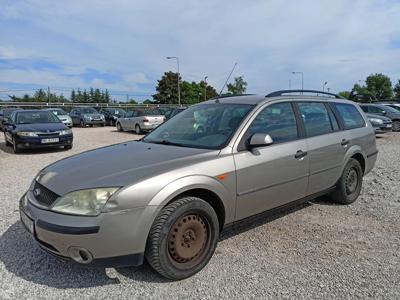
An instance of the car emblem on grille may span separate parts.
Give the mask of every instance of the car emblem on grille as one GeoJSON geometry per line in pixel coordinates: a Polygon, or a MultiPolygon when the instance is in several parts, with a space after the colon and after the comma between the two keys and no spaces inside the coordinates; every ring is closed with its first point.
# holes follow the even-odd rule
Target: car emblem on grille
{"type": "Polygon", "coordinates": [[[33,193],[35,197],[41,196],[40,195],[41,191],[39,190],[41,189],[37,188],[35,189],[34,189],[33,193]]]}

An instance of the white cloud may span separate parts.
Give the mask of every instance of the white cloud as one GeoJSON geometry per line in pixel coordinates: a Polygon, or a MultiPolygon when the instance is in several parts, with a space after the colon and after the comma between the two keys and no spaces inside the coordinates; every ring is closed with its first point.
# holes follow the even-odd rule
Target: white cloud
{"type": "MultiPolygon", "coordinates": [[[[400,2],[391,0],[355,1],[338,0],[264,1],[211,1],[170,1],[74,1],[58,2],[56,6],[49,0],[10,3],[1,15],[32,24],[24,33],[21,27],[21,36],[32,35],[36,40],[27,36],[26,44],[21,43],[21,37],[11,37],[6,47],[0,43],[0,55],[10,58],[18,57],[23,49],[30,48],[31,55],[38,54],[62,65],[66,73],[75,76],[69,77],[38,73],[33,77],[13,72],[5,76],[0,69],[0,77],[6,77],[15,82],[51,81],[58,85],[77,84],[88,84],[77,77],[87,68],[120,75],[122,81],[108,86],[140,90],[142,84],[155,83],[165,70],[176,70],[175,63],[164,58],[169,55],[180,57],[182,78],[190,80],[201,80],[207,74],[208,81],[220,89],[234,62],[238,61],[238,67],[233,76],[244,75],[250,92],[265,93],[270,90],[286,88],[290,78],[294,86],[299,86],[299,78],[291,75],[292,70],[303,70],[307,88],[320,88],[323,81],[328,81],[333,91],[348,89],[356,81],[374,72],[383,72],[396,79],[400,76],[396,64],[400,57],[400,51],[390,46],[393,40],[400,40],[400,2]]],[[[93,80],[91,84],[108,85],[103,79],[93,80]]],[[[7,30],[4,25],[0,32],[7,30]]]]}

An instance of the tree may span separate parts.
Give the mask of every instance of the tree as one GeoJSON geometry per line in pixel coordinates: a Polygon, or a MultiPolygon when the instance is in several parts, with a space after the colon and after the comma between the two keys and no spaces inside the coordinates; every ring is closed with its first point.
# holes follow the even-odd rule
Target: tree
{"type": "Polygon", "coordinates": [[[393,91],[392,90],[392,83],[389,77],[385,75],[380,73],[375,73],[377,74],[372,74],[367,77],[366,82],[366,87],[369,92],[377,99],[379,100],[383,100],[392,98],[393,91]]]}
{"type": "Polygon", "coordinates": [[[157,94],[153,95],[153,97],[157,103],[164,104],[177,104],[178,102],[178,88],[177,86],[178,74],[170,71],[169,72],[165,72],[161,79],[159,80],[156,88],[157,94]]]}
{"type": "Polygon", "coordinates": [[[143,104],[154,104],[154,102],[149,99],[145,99],[147,100],[143,101],[143,104]]]}
{"type": "Polygon", "coordinates": [[[351,92],[349,91],[342,91],[338,93],[338,95],[344,98],[349,99],[351,92]]]}
{"type": "Polygon", "coordinates": [[[76,93],[74,89],[73,91],[72,89],[71,94],[70,100],[73,102],[77,101],[76,100],[76,93]]]}
{"type": "Polygon", "coordinates": [[[240,95],[245,93],[247,89],[247,83],[248,82],[244,81],[243,76],[239,76],[234,78],[234,82],[227,85],[227,88],[229,93],[235,95],[240,95]]]}
{"type": "Polygon", "coordinates": [[[397,100],[400,100],[400,81],[399,79],[395,86],[393,90],[394,94],[394,98],[397,100]]]}

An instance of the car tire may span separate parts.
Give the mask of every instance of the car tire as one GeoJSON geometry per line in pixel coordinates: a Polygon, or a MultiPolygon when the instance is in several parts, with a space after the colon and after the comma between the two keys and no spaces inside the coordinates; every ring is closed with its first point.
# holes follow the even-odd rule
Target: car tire
{"type": "Polygon", "coordinates": [[[397,132],[400,131],[400,121],[398,120],[394,121],[393,120],[393,125],[392,130],[397,132]]]}
{"type": "Polygon", "coordinates": [[[13,139],[13,143],[12,144],[13,148],[13,152],[16,154],[20,153],[21,151],[18,147],[18,146],[17,142],[13,139]]]}
{"type": "Polygon", "coordinates": [[[169,204],[163,208],[156,218],[151,228],[146,245],[145,256],[147,261],[153,269],[166,278],[174,280],[179,280],[187,278],[198,272],[207,265],[215,250],[218,240],[220,230],[218,218],[215,211],[208,203],[201,199],[196,197],[184,197],[169,204]]]}
{"type": "Polygon", "coordinates": [[[117,130],[117,131],[122,132],[124,131],[121,124],[119,122],[116,124],[117,130]]]}
{"type": "Polygon", "coordinates": [[[64,148],[66,150],[68,150],[72,149],[73,145],[65,145],[64,148]]]}
{"type": "Polygon", "coordinates": [[[101,127],[105,127],[105,123],[99,124],[101,125],[101,127]]]}
{"type": "Polygon", "coordinates": [[[86,125],[84,121],[82,120],[80,120],[80,127],[83,127],[81,128],[86,127],[86,125]]]}
{"type": "Polygon", "coordinates": [[[135,127],[135,133],[138,134],[138,135],[142,133],[142,131],[140,127],[140,125],[136,124],[135,127]]]}
{"type": "Polygon", "coordinates": [[[342,175],[337,184],[336,189],[332,194],[331,197],[334,201],[340,204],[350,204],[354,202],[358,197],[361,191],[363,178],[363,171],[361,166],[358,160],[351,158],[345,167],[343,171],[342,175]]]}
{"type": "Polygon", "coordinates": [[[12,146],[12,143],[9,142],[6,137],[6,133],[4,133],[5,145],[8,146],[12,146]]]}

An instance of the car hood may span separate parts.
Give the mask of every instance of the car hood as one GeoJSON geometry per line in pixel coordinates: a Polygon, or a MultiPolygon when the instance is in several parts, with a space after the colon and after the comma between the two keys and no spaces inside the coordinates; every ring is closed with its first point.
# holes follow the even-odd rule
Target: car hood
{"type": "Polygon", "coordinates": [[[391,119],[387,117],[379,115],[368,113],[366,113],[366,115],[368,118],[372,118],[379,119],[383,121],[391,121],[391,119]]]}
{"type": "Polygon", "coordinates": [[[15,128],[19,131],[36,132],[51,132],[69,129],[61,122],[59,123],[50,123],[30,124],[17,124],[15,128]]]}
{"type": "Polygon", "coordinates": [[[38,182],[59,195],[63,195],[69,192],[77,190],[100,187],[127,186],[174,169],[206,160],[218,155],[219,151],[211,150],[188,148],[139,142],[129,142],[105,147],[79,154],[59,161],[47,167],[39,173],[37,178],[38,182]]]}

